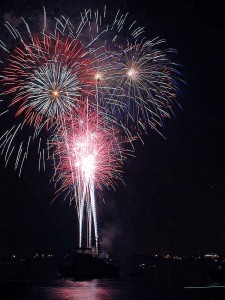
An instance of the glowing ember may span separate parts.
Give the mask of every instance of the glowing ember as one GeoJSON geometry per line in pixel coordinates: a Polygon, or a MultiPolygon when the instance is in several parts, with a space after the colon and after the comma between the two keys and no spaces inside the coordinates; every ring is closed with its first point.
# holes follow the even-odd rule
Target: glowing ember
{"type": "Polygon", "coordinates": [[[94,77],[96,81],[102,80],[102,74],[98,72],[99,73],[96,73],[94,77]]]}
{"type": "Polygon", "coordinates": [[[58,90],[53,90],[52,92],[52,96],[57,97],[61,94],[60,93],[58,90]]]}
{"type": "Polygon", "coordinates": [[[131,79],[135,79],[135,78],[137,75],[137,71],[135,69],[131,68],[127,73],[128,77],[133,78],[131,79]]]}

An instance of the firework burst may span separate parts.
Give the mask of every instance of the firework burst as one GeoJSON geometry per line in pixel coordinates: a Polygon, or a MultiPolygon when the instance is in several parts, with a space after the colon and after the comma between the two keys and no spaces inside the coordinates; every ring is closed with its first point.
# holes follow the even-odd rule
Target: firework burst
{"type": "Polygon", "coordinates": [[[34,125],[37,127],[44,123],[48,126],[55,121],[59,121],[64,114],[70,113],[70,110],[76,106],[77,98],[84,94],[89,92],[88,84],[90,84],[88,80],[91,67],[90,62],[85,56],[87,54],[80,43],[69,36],[64,37],[56,36],[48,36],[42,33],[40,37],[32,37],[32,41],[28,44],[21,40],[21,47],[16,47],[8,60],[8,65],[3,71],[4,77],[1,79],[2,85],[6,88],[2,95],[12,94],[13,98],[9,106],[18,107],[16,116],[23,114],[26,124],[34,125]]]}
{"type": "Polygon", "coordinates": [[[96,202],[95,195],[96,191],[101,192],[104,185],[108,188],[114,186],[116,180],[121,179],[122,165],[125,158],[128,153],[125,149],[118,130],[109,126],[89,104],[88,101],[84,101],[77,111],[69,118],[65,120],[65,124],[59,127],[57,132],[53,137],[51,143],[54,147],[55,169],[55,180],[60,183],[59,193],[66,190],[66,195],[75,198],[79,221],[80,233],[80,247],[82,244],[82,238],[84,215],[84,211],[86,210],[89,227],[89,236],[87,245],[91,246],[91,224],[93,220],[96,241],[98,238],[96,208],[96,202]]]}
{"type": "Polygon", "coordinates": [[[138,43],[138,41],[133,45],[129,45],[126,47],[121,47],[112,59],[112,69],[111,86],[104,100],[109,111],[116,116],[117,122],[126,128],[135,128],[135,132],[147,132],[151,129],[161,132],[164,122],[164,118],[170,117],[173,113],[173,109],[177,104],[176,96],[179,92],[179,88],[177,84],[177,77],[180,75],[176,69],[177,65],[170,60],[171,53],[175,53],[173,49],[160,50],[160,46],[164,41],[155,38],[155,40],[138,43]]]}

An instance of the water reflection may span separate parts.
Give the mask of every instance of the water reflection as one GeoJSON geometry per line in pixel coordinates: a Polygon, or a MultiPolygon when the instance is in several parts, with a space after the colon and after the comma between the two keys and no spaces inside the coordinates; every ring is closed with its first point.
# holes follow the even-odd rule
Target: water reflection
{"type": "Polygon", "coordinates": [[[149,277],[145,280],[136,278],[131,280],[108,280],[104,279],[85,281],[76,281],[59,279],[59,280],[36,282],[37,286],[32,286],[16,290],[12,289],[4,291],[0,289],[0,299],[9,300],[88,300],[165,300],[225,300],[225,288],[221,286],[212,289],[207,287],[203,288],[193,288],[187,289],[175,287],[165,287],[153,284],[149,277]]]}
{"type": "Polygon", "coordinates": [[[183,289],[170,289],[156,288],[151,286],[151,282],[149,282],[149,286],[143,285],[143,281],[136,280],[128,283],[110,280],[100,280],[82,281],[78,282],[69,280],[61,280],[53,283],[52,286],[30,288],[29,294],[22,298],[15,298],[13,299],[38,300],[182,300],[225,300],[225,290],[223,289],[210,290],[204,289],[191,289],[187,290],[183,289]]]}
{"type": "Polygon", "coordinates": [[[111,280],[99,280],[95,279],[88,281],[80,281],[62,280],[59,287],[56,283],[53,287],[38,287],[33,290],[31,297],[37,299],[66,300],[70,300],[74,299],[79,300],[79,299],[86,300],[86,299],[90,300],[104,300],[121,299],[121,290],[119,287],[119,283],[111,280]]]}
{"type": "MultiPolygon", "coordinates": [[[[65,281],[64,283],[66,286],[54,288],[48,290],[46,295],[48,299],[63,300],[80,299],[87,300],[85,299],[99,300],[112,299],[112,297],[111,297],[115,292],[115,290],[108,285],[109,286],[102,284],[99,280],[95,280],[79,282],[65,281]]],[[[117,296],[119,296],[119,292],[117,289],[117,296]]]]}

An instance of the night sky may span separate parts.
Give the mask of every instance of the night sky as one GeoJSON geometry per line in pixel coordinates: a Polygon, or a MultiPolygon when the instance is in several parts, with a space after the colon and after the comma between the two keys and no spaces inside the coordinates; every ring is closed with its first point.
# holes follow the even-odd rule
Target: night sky
{"type": "MultiPolygon", "coordinates": [[[[108,7],[116,12],[119,7],[130,13],[140,25],[146,28],[146,36],[151,39],[158,36],[167,40],[167,46],[177,49],[176,61],[184,67],[181,68],[186,85],[181,85],[183,96],[180,100],[182,109],[176,108],[176,117],[167,121],[164,130],[165,140],[155,132],[144,138],[145,144],[136,143],[136,157],[127,159],[123,173],[126,186],[118,182],[117,191],[106,192],[104,196],[105,203],[98,201],[99,229],[103,239],[103,245],[113,254],[142,253],[170,253],[187,254],[199,252],[214,252],[225,253],[225,142],[224,55],[225,51],[224,1],[157,1],[129,0],[110,2],[108,7]]],[[[54,187],[48,184],[52,174],[50,166],[46,172],[37,173],[37,161],[26,162],[26,167],[20,179],[11,167],[4,169],[4,159],[0,158],[0,250],[21,251],[69,251],[77,246],[77,226],[74,206],[59,199],[51,204],[54,194],[54,187]]],[[[49,16],[68,15],[72,20],[79,10],[90,7],[94,8],[101,7],[108,1],[84,1],[65,0],[61,1],[18,1],[0,0],[1,23],[7,14],[14,16],[25,16],[41,12],[43,3],[49,16]]],[[[0,123],[2,128],[5,124],[0,123]]]]}

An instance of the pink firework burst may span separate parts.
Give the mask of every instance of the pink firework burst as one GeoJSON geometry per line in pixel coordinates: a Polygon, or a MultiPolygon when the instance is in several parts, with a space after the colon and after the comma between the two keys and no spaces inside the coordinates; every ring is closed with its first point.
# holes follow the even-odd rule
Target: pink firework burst
{"type": "Polygon", "coordinates": [[[102,192],[103,186],[109,187],[114,185],[117,179],[121,179],[122,165],[128,151],[123,147],[123,143],[118,130],[112,126],[107,126],[107,124],[96,110],[91,109],[88,100],[80,104],[78,110],[69,118],[65,119],[63,124],[59,127],[51,142],[55,148],[54,152],[56,173],[56,180],[60,182],[61,186],[57,193],[68,190],[67,194],[75,198],[78,213],[80,233],[80,248],[82,245],[82,237],[84,216],[86,212],[88,227],[87,225],[88,233],[87,246],[91,246],[91,240],[92,222],[93,222],[96,242],[98,238],[97,225],[95,190],[102,192]]]}
{"type": "Polygon", "coordinates": [[[78,109],[66,119],[63,122],[58,128],[52,138],[51,142],[55,148],[54,152],[56,157],[59,157],[58,163],[56,168],[56,172],[59,178],[64,182],[63,186],[67,187],[73,184],[72,175],[77,182],[81,180],[86,181],[91,179],[94,180],[95,188],[101,190],[103,186],[112,187],[117,179],[121,179],[121,173],[122,163],[128,152],[129,151],[124,149],[122,145],[126,142],[122,140],[119,130],[115,127],[106,125],[107,123],[99,113],[91,108],[88,101],[80,102],[78,109]]]}

